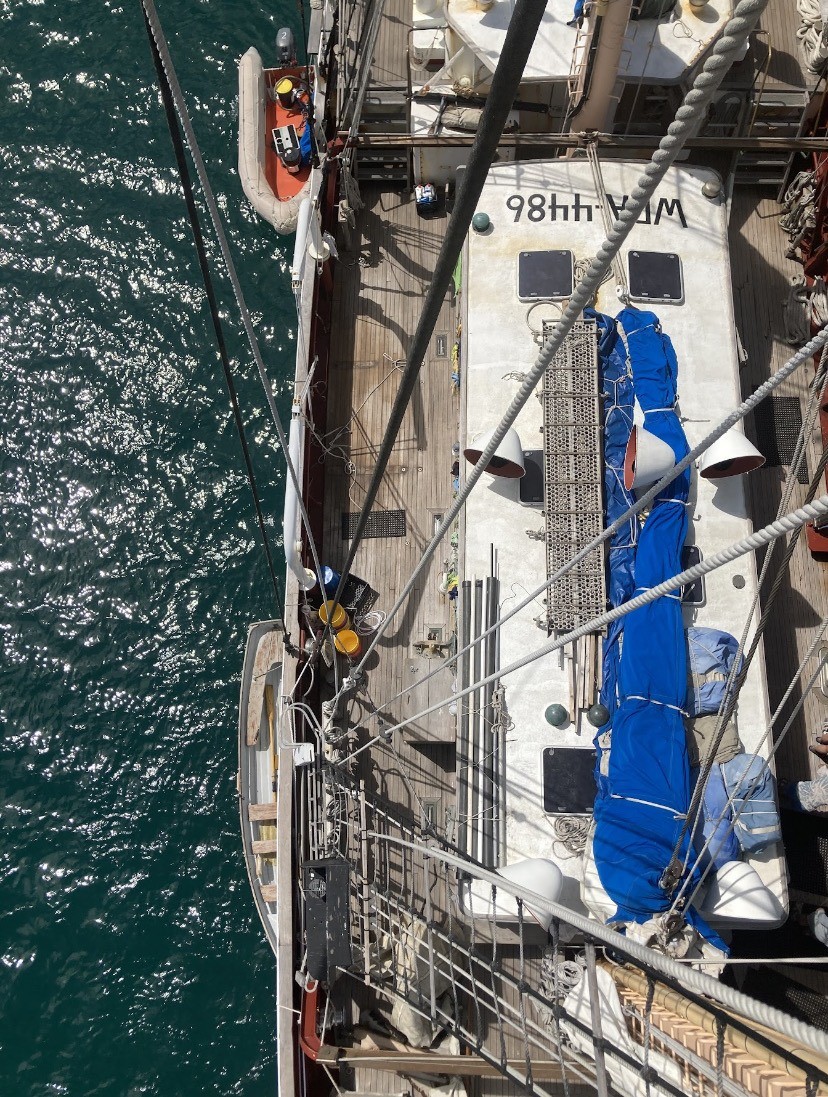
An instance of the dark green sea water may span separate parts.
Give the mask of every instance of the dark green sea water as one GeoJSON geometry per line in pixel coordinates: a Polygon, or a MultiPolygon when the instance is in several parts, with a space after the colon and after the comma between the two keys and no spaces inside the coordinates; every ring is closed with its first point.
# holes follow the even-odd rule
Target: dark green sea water
{"type": "MultiPolygon", "coordinates": [[[[0,628],[0,814],[0,1095],[267,1094],[275,1090],[273,964],[252,907],[241,857],[235,791],[237,681],[247,623],[273,611],[240,458],[137,0],[122,5],[84,0],[0,0],[0,628]]],[[[236,62],[250,43],[267,54],[280,24],[299,21],[294,4],[266,7],[258,0],[157,0],[172,51],[283,408],[293,364],[293,307],[284,269],[290,247],[245,208],[236,172],[236,62]]],[[[282,466],[228,291],[221,282],[223,309],[267,511],[281,513],[282,466]]]]}

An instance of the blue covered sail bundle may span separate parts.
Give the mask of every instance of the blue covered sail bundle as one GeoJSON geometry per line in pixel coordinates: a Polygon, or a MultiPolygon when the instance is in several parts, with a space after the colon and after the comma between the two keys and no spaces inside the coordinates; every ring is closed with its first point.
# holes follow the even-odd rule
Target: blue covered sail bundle
{"type": "MultiPolygon", "coordinates": [[[[602,886],[618,907],[615,919],[642,922],[670,908],[671,897],[658,884],[671,859],[690,803],[691,787],[683,714],[687,688],[687,654],[679,591],[634,611],[624,619],[623,641],[618,678],[618,707],[612,722],[611,750],[606,774],[601,774],[600,741],[593,852],[602,886]]],[[[678,360],[654,313],[625,308],[616,321],[627,348],[636,399],[645,414],[645,428],[669,445],[678,461],[689,451],[685,435],[675,410],[678,360]]],[[[679,572],[687,528],[686,504],[690,486],[690,470],[686,470],[656,497],[639,536],[635,559],[635,594],[641,593],[679,572]]],[[[690,839],[686,835],[681,852],[686,854],[690,839]]]]}

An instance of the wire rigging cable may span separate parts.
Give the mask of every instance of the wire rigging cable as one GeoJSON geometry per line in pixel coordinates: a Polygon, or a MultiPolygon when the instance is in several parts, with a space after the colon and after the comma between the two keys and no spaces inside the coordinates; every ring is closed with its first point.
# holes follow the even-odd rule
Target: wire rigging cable
{"type": "Polygon", "coordinates": [[[288,445],[276,404],[272,388],[232,257],[217,204],[211,187],[192,125],[153,0],[141,0],[145,16],[161,61],[164,77],[185,135],[227,272],[239,309],[246,334],[265,394],[271,416],[285,460],[289,476],[297,495],[299,510],[306,531],[318,582],[322,587],[322,572],[309,518],[302,496],[302,488],[289,453],[288,445]]]}
{"type": "MultiPolygon", "coordinates": [[[[770,765],[771,760],[780,748],[809,695],[819,679],[828,658],[828,651],[821,656],[815,670],[812,674],[763,764],[759,773],[753,775],[746,785],[744,773],[729,795],[717,821],[723,822],[727,812],[731,810],[737,798],[741,798],[742,802],[735,811],[726,825],[726,833],[719,833],[718,828],[711,832],[696,855],[690,874],[686,874],[681,886],[672,901],[671,913],[694,903],[709,874],[714,868],[712,859],[718,852],[727,835],[734,829],[742,813],[749,807],[750,795],[770,765]],[[682,901],[694,873],[701,866],[705,856],[715,838],[719,838],[719,844],[711,854],[711,860],[702,870],[697,885],[686,901],[682,901]]],[[[757,745],[754,754],[768,741],[778,720],[809,662],[816,652],[828,629],[828,618],[824,618],[813,638],[808,651],[794,674],[784,695],[774,713],[762,738],[757,745]]]]}
{"type": "Polygon", "coordinates": [[[533,662],[545,655],[560,649],[587,634],[593,632],[683,586],[691,584],[700,577],[734,560],[767,544],[771,541],[828,513],[828,494],[812,503],[804,506],[733,544],[686,570],[677,574],[654,587],[565,634],[561,635],[525,656],[461,689],[440,701],[383,730],[348,756],[346,762],[412,722],[421,720],[432,713],[533,662]]]}
{"type": "MultiPolygon", "coordinates": [[[[410,344],[405,367],[375,461],[375,466],[365,497],[334,599],[339,600],[362,538],[408,406],[417,383],[424,358],[450,283],[510,110],[515,98],[539,27],[546,9],[543,0],[516,0],[480,124],[458,192],[453,212],[440,248],[415,332],[410,344]]],[[[376,640],[367,649],[373,651],[376,640]]],[[[359,668],[364,669],[365,658],[359,668]]]]}
{"type": "Polygon", "coordinates": [[[607,237],[599,249],[586,276],[576,287],[563,316],[491,437],[489,442],[448,511],[414,571],[400,593],[385,622],[365,652],[358,669],[362,670],[387,627],[405,602],[417,579],[450,528],[507,432],[534,391],[545,370],[558,351],[570,329],[590,300],[654,192],[681,151],[685,140],[691,136],[734,59],[745,45],[768,0],[741,0],[704,63],[667,133],[658,146],[607,237]]]}
{"type": "MultiPolygon", "coordinates": [[[[695,461],[715,441],[722,436],[737,422],[741,421],[764,399],[816,353],[828,347],[828,326],[786,362],[778,371],[745,400],[664,476],[620,516],[556,572],[540,584],[507,613],[501,616],[468,645],[443,661],[438,669],[427,674],[420,680],[421,684],[457,661],[493,632],[534,601],[575,566],[581,560],[607,540],[633,517],[647,507],[657,495],[695,461]]],[[[400,691],[396,696],[380,705],[383,709],[400,698],[407,691],[400,691]]]]}
{"type": "MultiPolygon", "coordinates": [[[[744,658],[740,658],[744,645],[753,609],[749,615],[739,648],[738,656],[733,662],[725,688],[724,698],[718,716],[715,730],[707,749],[691,798],[691,803],[674,848],[672,858],[662,877],[662,887],[667,891],[674,890],[681,876],[680,848],[689,828],[695,821],[714,763],[716,753],[724,735],[726,727],[736,708],[739,695],[760,642],[797,543],[801,527],[795,531],[787,547],[764,607],[750,646],[744,658]]],[[[828,463],[828,447],[823,452],[804,502],[808,505],[815,496],[828,463]]]]}
{"type": "MultiPolygon", "coordinates": [[[[746,617],[737,652],[728,675],[715,729],[702,760],[694,791],[700,789],[697,798],[700,803],[709,782],[716,754],[737,702],[759,643],[765,629],[801,532],[801,528],[794,532],[788,544],[762,611],[747,657],[743,658],[751,625],[760,600],[762,588],[769,572],[777,542],[771,542],[764,558],[755,593],[746,617]]],[[[823,348],[816,374],[810,388],[810,398],[791,462],[789,475],[777,512],[777,519],[787,512],[796,485],[799,471],[805,456],[807,440],[811,434],[828,380],[826,365],[828,348],[823,348]]],[[[828,460],[828,448],[823,453],[806,494],[805,503],[811,502],[815,496],[828,460]]],[[[664,877],[665,884],[675,886],[679,847],[676,846],[671,861],[669,874],[664,877]]],[[[694,818],[689,812],[694,833],[701,824],[701,813],[697,810],[694,818]]],[[[685,873],[692,849],[692,841],[686,853],[683,869],[685,873]]]]}
{"type": "Polygon", "coordinates": [[[555,918],[580,931],[590,938],[635,961],[637,966],[678,981],[684,989],[707,997],[755,1023],[774,1030],[823,1055],[828,1054],[828,1034],[757,1000],[752,999],[712,977],[696,970],[631,939],[604,925],[577,913],[573,910],[538,894],[504,877],[446,849],[414,842],[386,833],[372,833],[368,835],[439,860],[523,901],[527,907],[548,912],[555,918]]]}
{"type": "Polygon", "coordinates": [[[176,160],[202,276],[225,380],[230,397],[234,421],[240,442],[269,574],[278,610],[284,621],[285,611],[284,598],[275,568],[239,401],[231,368],[207,255],[180,131],[169,86],[145,10],[144,19],[176,160]]]}

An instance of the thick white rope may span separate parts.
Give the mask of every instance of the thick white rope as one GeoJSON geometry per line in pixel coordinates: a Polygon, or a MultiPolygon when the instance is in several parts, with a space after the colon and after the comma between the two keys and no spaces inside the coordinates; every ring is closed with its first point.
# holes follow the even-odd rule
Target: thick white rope
{"type": "Polygon", "coordinates": [[[371,832],[368,836],[381,839],[436,859],[519,899],[533,909],[544,911],[640,965],[647,967],[668,978],[677,981],[693,993],[706,996],[749,1020],[786,1036],[821,1055],[828,1055],[828,1034],[747,996],[709,976],[624,936],[602,924],[591,920],[560,904],[537,894],[494,872],[477,865],[450,851],[405,840],[391,835],[371,832]]]}
{"type": "Polygon", "coordinates": [[[375,637],[368,646],[355,672],[361,672],[388,626],[405,602],[410,592],[479,480],[506,433],[529,398],[575,322],[602,282],[616,255],[632,230],[649,200],[682,150],[684,141],[694,133],[723,77],[746,44],[768,0],[740,0],[709,55],[669,128],[619,214],[612,230],[598,250],[586,275],[576,287],[562,317],[494,432],[489,443],[444,517],[441,524],[375,637]]]}
{"type": "MultiPolygon", "coordinates": [[[[765,398],[785,381],[797,369],[814,355],[828,346],[828,325],[798,351],[770,378],[723,420],[669,472],[612,523],[557,571],[537,587],[466,646],[442,662],[439,667],[422,678],[420,685],[456,662],[514,616],[533,602],[584,558],[606,541],[635,515],[645,509],[662,490],[686,469],[715,441],[723,435],[736,423],[742,420],[765,398]]],[[[380,708],[385,709],[409,691],[403,690],[390,699],[381,703],[380,708]]]]}
{"type": "Polygon", "coordinates": [[[383,730],[348,756],[344,761],[349,761],[375,744],[414,721],[418,721],[431,714],[490,683],[495,682],[546,655],[562,648],[583,636],[591,633],[681,587],[690,584],[702,576],[828,513],[828,494],[726,547],[718,553],[653,587],[627,602],[552,640],[539,648],[463,689],[383,730]]]}

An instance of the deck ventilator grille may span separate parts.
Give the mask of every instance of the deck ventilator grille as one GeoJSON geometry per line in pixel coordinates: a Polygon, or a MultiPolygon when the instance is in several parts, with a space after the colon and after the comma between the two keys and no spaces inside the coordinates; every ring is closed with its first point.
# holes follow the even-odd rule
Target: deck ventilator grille
{"type": "MultiPolygon", "coordinates": [[[[407,533],[407,525],[406,512],[402,510],[371,511],[363,534],[363,538],[394,538],[405,537],[407,533]]],[[[341,531],[343,540],[352,540],[356,533],[360,512],[343,512],[341,518],[341,531]]]]}
{"type": "MultiPolygon", "coordinates": [[[[544,373],[542,392],[544,443],[544,499],[547,578],[556,572],[604,529],[601,397],[599,387],[596,324],[591,319],[576,322],[544,373]]],[[[547,601],[547,626],[549,630],[569,630],[604,612],[606,605],[604,553],[601,546],[584,558],[549,590],[547,601]]],[[[548,338],[554,327],[554,322],[545,321],[543,335],[548,338]]]]}
{"type": "MultiPolygon", "coordinates": [[[[801,404],[799,396],[773,395],[761,402],[754,410],[754,422],[758,447],[764,456],[768,467],[791,466],[796,445],[802,426],[802,415],[801,404]]],[[[808,485],[807,455],[800,465],[797,477],[799,484],[808,485]]]]}

